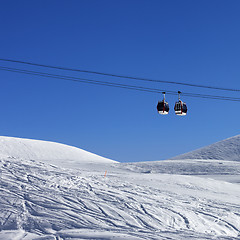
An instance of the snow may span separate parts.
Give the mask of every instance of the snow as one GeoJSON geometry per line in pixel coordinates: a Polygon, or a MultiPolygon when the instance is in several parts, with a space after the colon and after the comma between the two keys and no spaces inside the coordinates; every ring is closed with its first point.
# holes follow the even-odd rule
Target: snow
{"type": "Polygon", "coordinates": [[[73,166],[79,163],[100,163],[117,162],[97,155],[83,150],[78,148],[59,143],[44,141],[28,139],[0,136],[0,157],[2,156],[15,158],[19,158],[28,160],[31,159],[48,162],[60,166],[73,166]]]}
{"type": "Polygon", "coordinates": [[[131,163],[125,163],[120,165],[119,168],[123,168],[133,172],[136,172],[146,174],[154,174],[152,173],[165,174],[163,173],[178,175],[191,175],[206,178],[211,178],[230,182],[235,183],[240,183],[240,163],[235,161],[215,160],[211,159],[211,160],[187,159],[182,160],[170,160],[149,162],[131,163]]]}
{"type": "Polygon", "coordinates": [[[125,239],[129,240],[148,239],[227,239],[232,240],[240,238],[240,187],[239,183],[240,169],[240,162],[236,161],[214,160],[174,160],[139,163],[119,163],[90,154],[82,150],[71,152],[72,147],[48,142],[1,137],[0,146],[0,169],[1,173],[0,190],[1,195],[0,202],[0,240],[59,239],[67,240],[86,239],[125,239]],[[82,152],[85,158],[81,157],[82,152]]]}
{"type": "Polygon", "coordinates": [[[210,145],[196,150],[191,152],[180,155],[173,158],[171,159],[178,159],[176,160],[183,159],[214,159],[223,160],[240,161],[240,135],[237,135],[237,136],[229,138],[219,142],[210,145]]]}

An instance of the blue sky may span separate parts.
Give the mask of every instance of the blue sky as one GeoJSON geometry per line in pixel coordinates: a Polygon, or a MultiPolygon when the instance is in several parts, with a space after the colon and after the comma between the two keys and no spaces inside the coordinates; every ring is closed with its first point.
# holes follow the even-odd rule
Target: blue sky
{"type": "MultiPolygon", "coordinates": [[[[228,1],[215,0],[201,1],[121,0],[38,1],[26,1],[2,1],[0,11],[0,24],[1,28],[0,43],[0,58],[6,58],[52,65],[149,78],[240,89],[240,44],[240,2],[236,0],[228,1]]],[[[1,92],[0,97],[1,114],[0,123],[0,135],[47,140],[69,144],[121,162],[160,160],[175,156],[235,135],[239,134],[240,103],[183,97],[189,108],[188,115],[184,117],[175,116],[173,109],[177,96],[166,96],[170,106],[169,116],[159,116],[156,110],[157,101],[163,97],[158,94],[138,92],[129,90],[69,82],[61,80],[25,75],[0,71],[1,92]]],[[[68,75],[123,83],[176,91],[239,97],[239,93],[225,92],[156,83],[143,83],[131,80],[123,80],[84,74],[79,74],[0,62],[0,66],[15,67],[68,75]]]]}

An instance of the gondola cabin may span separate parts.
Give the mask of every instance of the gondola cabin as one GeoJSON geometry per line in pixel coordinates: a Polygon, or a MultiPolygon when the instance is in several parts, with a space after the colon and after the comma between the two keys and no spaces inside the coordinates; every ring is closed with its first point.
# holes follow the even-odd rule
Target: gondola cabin
{"type": "Polygon", "coordinates": [[[176,102],[174,108],[176,116],[177,115],[181,116],[185,116],[187,113],[187,107],[186,103],[185,103],[180,100],[180,96],[181,92],[179,90],[178,92],[178,102],[176,102]]]}
{"type": "Polygon", "coordinates": [[[157,110],[159,114],[163,115],[167,115],[169,112],[169,106],[168,102],[165,101],[165,92],[163,92],[163,100],[158,102],[157,106],[157,110]]]}
{"type": "Polygon", "coordinates": [[[166,101],[162,100],[164,101],[159,101],[157,105],[157,110],[159,114],[163,115],[167,115],[169,112],[169,105],[166,101]]]}
{"type": "Polygon", "coordinates": [[[175,108],[174,106],[175,114],[181,116],[185,116],[187,113],[187,107],[186,103],[185,103],[180,100],[179,101],[175,103],[175,108]]]}

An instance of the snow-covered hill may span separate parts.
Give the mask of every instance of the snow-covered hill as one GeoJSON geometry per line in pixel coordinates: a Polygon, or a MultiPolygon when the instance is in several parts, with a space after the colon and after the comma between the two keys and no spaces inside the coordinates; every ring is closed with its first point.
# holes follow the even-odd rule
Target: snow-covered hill
{"type": "Polygon", "coordinates": [[[83,150],[81,149],[63,144],[53,142],[36,140],[19,138],[0,136],[0,157],[8,157],[28,160],[32,160],[45,161],[58,166],[71,166],[69,165],[75,166],[81,163],[112,163],[116,161],[114,161],[97,155],[83,150]]]}
{"type": "Polygon", "coordinates": [[[240,135],[237,135],[237,136],[229,138],[219,142],[210,145],[196,150],[191,152],[180,155],[173,158],[171,159],[178,159],[176,160],[185,159],[212,159],[223,160],[240,161],[240,135]]]}
{"type": "MultiPolygon", "coordinates": [[[[2,155],[0,159],[0,240],[76,240],[80,239],[129,240],[157,240],[174,239],[178,240],[195,239],[221,239],[236,240],[240,238],[240,184],[209,178],[209,175],[233,175],[240,176],[240,162],[198,160],[166,161],[158,162],[121,164],[106,160],[95,165],[96,161],[84,162],[84,168],[76,168],[69,164],[68,169],[53,165],[60,156],[62,151],[66,160],[72,159],[66,150],[71,147],[60,144],[39,141],[12,139],[8,143],[3,140],[5,148],[0,150],[2,155]],[[31,147],[28,154],[28,147],[19,148],[24,143],[31,147]],[[207,178],[203,178],[203,174],[207,174],[207,178]],[[108,174],[104,177],[106,169],[108,174]],[[33,159],[36,153],[37,159],[33,159]]],[[[77,155],[74,161],[79,161],[77,155]]]]}
{"type": "Polygon", "coordinates": [[[170,174],[179,175],[196,176],[204,178],[210,178],[218,180],[221,180],[233,183],[240,183],[240,162],[236,161],[214,160],[213,162],[211,159],[207,160],[191,159],[184,159],[182,160],[175,160],[155,161],[132,163],[122,163],[119,167],[129,171],[136,172],[144,174],[170,174]]]}

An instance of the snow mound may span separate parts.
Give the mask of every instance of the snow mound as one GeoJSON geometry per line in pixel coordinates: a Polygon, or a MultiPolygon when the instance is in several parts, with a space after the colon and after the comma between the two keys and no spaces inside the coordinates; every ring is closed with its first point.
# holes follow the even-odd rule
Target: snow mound
{"type": "Polygon", "coordinates": [[[112,163],[116,161],[114,161],[97,155],[78,148],[58,143],[46,141],[19,138],[11,137],[0,136],[0,158],[14,158],[27,160],[31,160],[46,161],[49,163],[55,164],[63,167],[70,164],[83,163],[112,163]]]}
{"type": "Polygon", "coordinates": [[[170,159],[178,159],[176,160],[185,159],[211,159],[236,161],[240,161],[240,135],[235,136],[216,143],[210,145],[196,150],[191,152],[180,155],[170,159]]]}

